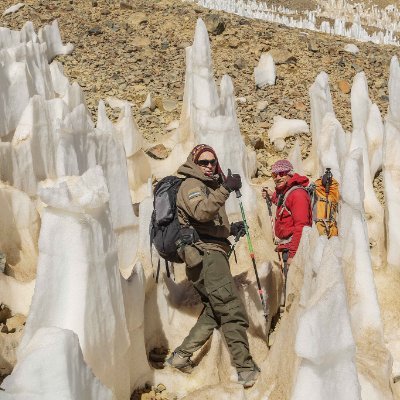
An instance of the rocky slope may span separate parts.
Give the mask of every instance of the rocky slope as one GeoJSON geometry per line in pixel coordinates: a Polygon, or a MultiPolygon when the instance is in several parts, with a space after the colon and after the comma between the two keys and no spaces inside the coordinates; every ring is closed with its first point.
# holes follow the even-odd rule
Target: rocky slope
{"type": "MultiPolygon", "coordinates": [[[[360,50],[357,56],[342,50],[349,40],[322,34],[303,31],[205,9],[179,0],[140,0],[128,2],[125,6],[116,1],[108,0],[95,0],[82,2],[74,0],[48,1],[28,0],[17,13],[0,17],[0,25],[20,30],[26,20],[33,20],[36,29],[54,19],[58,19],[63,42],[73,42],[75,49],[72,55],[58,58],[71,80],[76,80],[84,89],[88,105],[95,120],[98,100],[112,96],[132,101],[134,108],[134,116],[145,138],[152,142],[161,139],[168,124],[179,117],[183,94],[185,65],[185,47],[191,44],[197,18],[202,17],[209,27],[212,46],[215,75],[218,80],[226,73],[233,78],[237,99],[237,110],[241,131],[248,144],[256,148],[259,161],[259,177],[269,174],[265,168],[268,156],[278,157],[267,139],[267,133],[276,114],[288,118],[299,118],[310,122],[308,90],[319,72],[325,71],[329,74],[335,111],[345,130],[351,131],[350,96],[349,91],[352,79],[357,72],[364,70],[368,79],[371,99],[377,103],[382,114],[386,114],[388,103],[387,83],[390,58],[400,50],[393,46],[380,46],[369,43],[356,43],[360,50]],[[253,72],[261,53],[274,50],[278,61],[276,85],[256,90],[253,72]],[[153,111],[140,109],[149,92],[153,96],[156,106],[153,111]]],[[[303,155],[307,154],[309,141],[308,135],[303,135],[303,155]]],[[[1,0],[0,5],[3,10],[10,5],[7,1],[1,0]]]]}

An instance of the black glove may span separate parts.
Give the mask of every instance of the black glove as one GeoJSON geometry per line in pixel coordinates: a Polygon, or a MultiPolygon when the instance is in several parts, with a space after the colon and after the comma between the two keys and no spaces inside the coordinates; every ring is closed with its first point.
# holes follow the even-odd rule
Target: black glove
{"type": "Polygon", "coordinates": [[[178,243],[177,242],[178,247],[181,245],[190,245],[198,241],[199,237],[196,231],[193,227],[189,226],[184,226],[180,228],[178,243]]]}
{"type": "Polygon", "coordinates": [[[232,174],[230,169],[228,169],[228,174],[225,181],[222,185],[223,186],[230,192],[234,191],[239,190],[242,186],[241,178],[239,174],[232,174]]]}
{"type": "Polygon", "coordinates": [[[238,238],[239,238],[245,235],[246,234],[244,222],[242,221],[237,221],[239,222],[235,222],[230,225],[230,235],[234,236],[238,238]]]}

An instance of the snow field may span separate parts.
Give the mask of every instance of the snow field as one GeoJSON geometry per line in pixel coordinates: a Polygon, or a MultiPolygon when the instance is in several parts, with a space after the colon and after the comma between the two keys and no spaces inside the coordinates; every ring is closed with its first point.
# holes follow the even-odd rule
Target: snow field
{"type": "MultiPolygon", "coordinates": [[[[219,87],[215,84],[208,35],[203,21],[197,21],[193,45],[187,49],[184,106],[179,125],[165,141],[173,148],[167,160],[149,160],[143,151],[144,142],[131,114],[130,103],[108,99],[110,104],[121,109],[119,121],[114,125],[107,117],[103,102],[99,104],[97,126],[91,121],[79,84],[70,85],[58,64],[48,64],[54,55],[69,50],[62,44],[55,24],[36,35],[29,23],[19,33],[0,30],[1,51],[0,84],[4,86],[1,114],[0,177],[9,184],[0,186],[0,202],[8,207],[10,216],[2,229],[19,237],[0,235],[0,246],[9,239],[8,249],[16,249],[15,241],[22,240],[18,262],[13,265],[22,275],[37,263],[35,288],[14,372],[2,383],[6,398],[34,398],[39,395],[37,375],[43,376],[40,398],[128,399],[132,390],[149,382],[168,382],[168,389],[182,398],[283,399],[393,399],[389,381],[400,372],[391,368],[388,344],[398,369],[400,357],[394,327],[385,330],[372,267],[399,269],[396,241],[399,195],[390,187],[397,187],[398,104],[399,66],[396,58],[392,59],[390,79],[390,110],[385,124],[369,99],[366,77],[362,72],[354,80],[352,91],[353,133],[349,141],[334,114],[327,74],[321,73],[310,89],[312,150],[310,158],[303,163],[297,149],[293,155],[297,167],[317,178],[328,166],[341,183],[340,237],[328,240],[305,228],[300,248],[289,273],[288,292],[289,309],[284,314],[272,348],[267,350],[266,333],[277,309],[282,282],[272,245],[267,237],[271,232],[265,206],[250,179],[255,173],[256,155],[244,145],[236,117],[233,84],[230,76],[224,76],[219,87]],[[216,148],[224,172],[229,168],[241,174],[243,182],[242,197],[254,244],[262,285],[267,288],[270,316],[267,325],[263,317],[245,242],[237,245],[238,265],[232,264],[232,270],[250,318],[249,337],[251,351],[263,371],[254,388],[245,391],[239,384],[223,339],[217,330],[210,341],[195,357],[199,364],[191,376],[170,369],[154,370],[147,361],[147,352],[157,346],[176,347],[189,331],[201,308],[184,276],[183,267],[174,266],[175,281],[167,278],[163,271],[160,284],[156,286],[151,275],[159,257],[154,253],[151,261],[148,228],[152,207],[150,178],[172,173],[186,158],[193,145],[202,141],[216,148]],[[386,195],[386,214],[379,208],[372,187],[373,176],[383,165],[386,195]],[[388,245],[386,249],[382,227],[383,216],[386,222],[388,245]],[[41,225],[39,239],[34,227],[39,216],[41,225]],[[14,107],[17,93],[21,93],[19,107],[14,107]],[[20,79],[10,82],[11,72],[20,79]],[[131,203],[139,205],[135,214],[131,203]]],[[[0,273],[0,301],[26,315],[33,286],[0,273]]],[[[299,131],[298,121],[287,120],[277,127],[273,137],[280,140],[299,131]]],[[[241,219],[238,201],[232,195],[226,205],[231,220],[241,219]]]]}

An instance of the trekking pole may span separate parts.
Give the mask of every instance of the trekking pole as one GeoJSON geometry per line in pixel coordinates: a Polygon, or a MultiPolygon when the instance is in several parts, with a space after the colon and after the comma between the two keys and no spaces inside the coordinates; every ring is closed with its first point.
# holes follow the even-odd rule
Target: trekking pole
{"type": "Polygon", "coordinates": [[[250,255],[252,261],[253,267],[255,273],[258,290],[258,294],[259,294],[262,305],[263,311],[264,316],[268,324],[268,313],[264,290],[262,289],[257,269],[254,252],[252,244],[246,219],[243,204],[241,200],[241,193],[239,189],[235,191],[237,199],[238,199],[245,230],[246,234],[246,237],[250,255]]]}
{"type": "MultiPolygon", "coordinates": [[[[287,262],[289,253],[288,250],[284,250],[283,252],[282,250],[282,257],[279,251],[278,252],[278,256],[282,271],[283,271],[284,280],[283,285],[283,291],[284,297],[282,306],[284,307],[286,302],[286,289],[288,270],[287,262]]],[[[266,191],[266,202],[268,209],[269,216],[270,216],[272,232],[273,237],[273,241],[276,246],[277,243],[275,233],[275,226],[272,214],[272,201],[268,193],[268,191],[266,191]]]]}
{"type": "Polygon", "coordinates": [[[289,257],[289,250],[286,249],[282,251],[283,270],[284,279],[284,283],[283,292],[284,296],[283,301],[283,307],[285,307],[286,302],[286,298],[287,280],[288,270],[288,266],[287,262],[289,257]]]}
{"type": "Polygon", "coordinates": [[[270,219],[272,232],[273,238],[273,243],[276,244],[275,229],[275,225],[274,220],[272,214],[272,201],[269,195],[268,191],[266,191],[266,202],[270,219]]]}
{"type": "MultiPolygon", "coordinates": [[[[323,175],[322,179],[322,183],[325,189],[326,202],[325,205],[325,220],[328,220],[328,207],[329,197],[330,187],[332,183],[332,177],[331,168],[326,168],[325,174],[323,175]]],[[[329,229],[327,225],[327,223],[325,223],[325,227],[327,236],[329,239],[329,229]]]]}
{"type": "Polygon", "coordinates": [[[236,264],[237,262],[235,250],[235,247],[241,236],[241,232],[239,231],[235,237],[234,242],[231,246],[229,252],[227,256],[229,260],[229,258],[232,253],[234,253],[235,259],[236,264]]]}

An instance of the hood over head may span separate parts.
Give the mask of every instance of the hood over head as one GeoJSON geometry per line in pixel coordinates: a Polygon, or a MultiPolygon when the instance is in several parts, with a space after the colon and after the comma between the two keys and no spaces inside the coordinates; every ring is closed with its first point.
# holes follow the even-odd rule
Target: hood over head
{"type": "Polygon", "coordinates": [[[193,148],[188,157],[185,163],[178,169],[178,173],[186,176],[190,176],[195,177],[203,181],[217,181],[221,183],[225,180],[225,176],[220,166],[218,158],[215,151],[212,147],[205,144],[199,144],[193,148]],[[217,161],[216,166],[216,175],[213,177],[206,176],[201,170],[197,164],[200,155],[205,152],[211,152],[214,156],[217,161]]]}

